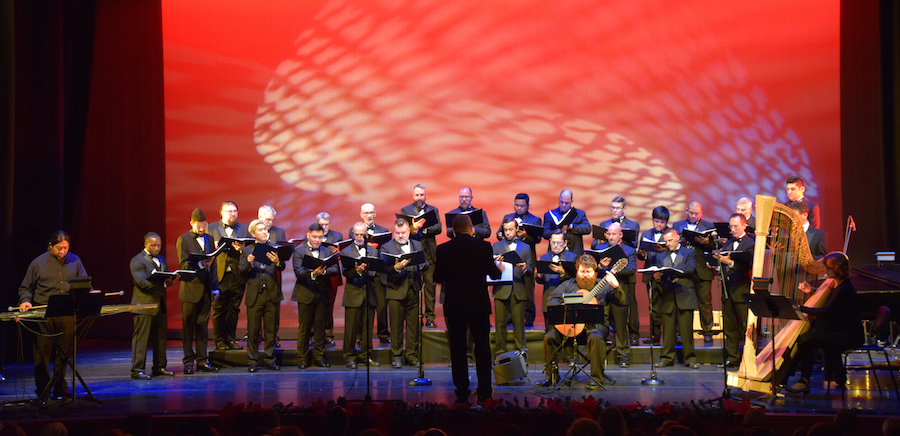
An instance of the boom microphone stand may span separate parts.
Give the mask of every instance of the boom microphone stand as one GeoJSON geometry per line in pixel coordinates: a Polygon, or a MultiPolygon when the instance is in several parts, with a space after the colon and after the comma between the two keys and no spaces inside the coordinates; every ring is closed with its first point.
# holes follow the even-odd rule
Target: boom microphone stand
{"type": "MultiPolygon", "coordinates": [[[[423,350],[423,321],[425,317],[424,312],[425,307],[423,287],[420,286],[418,296],[419,303],[418,332],[418,348],[417,353],[419,362],[418,367],[418,376],[407,382],[411,386],[431,386],[432,382],[431,379],[425,377],[424,373],[423,350]]],[[[418,265],[415,269],[419,272],[418,265]]]]}
{"type": "MultiPolygon", "coordinates": [[[[653,356],[653,342],[651,339],[650,344],[650,368],[651,370],[649,379],[643,379],[641,384],[647,386],[659,386],[664,385],[664,381],[658,378],[658,376],[653,356]]],[[[650,316],[652,319],[653,297],[653,291],[652,278],[648,288],[649,306],[650,316]]]]}

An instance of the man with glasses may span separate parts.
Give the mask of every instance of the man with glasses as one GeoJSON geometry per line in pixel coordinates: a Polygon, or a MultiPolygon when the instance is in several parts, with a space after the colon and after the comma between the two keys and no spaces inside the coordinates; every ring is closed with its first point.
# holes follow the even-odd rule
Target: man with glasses
{"type": "MultiPolygon", "coordinates": [[[[375,287],[376,306],[376,310],[375,320],[377,332],[379,339],[382,344],[390,343],[390,336],[387,306],[385,298],[385,289],[380,280],[376,280],[371,284],[375,287]]],[[[361,206],[360,215],[362,222],[365,226],[367,235],[370,236],[375,234],[391,232],[387,228],[376,224],[375,219],[377,215],[375,206],[370,203],[366,203],[361,206]]],[[[367,246],[376,252],[379,247],[377,243],[368,243],[367,246]]],[[[353,237],[353,228],[351,228],[349,234],[353,237]]]]}
{"type": "MultiPolygon", "coordinates": [[[[529,212],[530,204],[530,196],[526,193],[520,193],[515,196],[514,203],[514,213],[505,215],[504,222],[509,218],[515,219],[518,225],[517,236],[519,240],[529,246],[531,253],[532,259],[537,259],[536,250],[536,244],[542,240],[540,235],[533,237],[526,232],[522,224],[528,224],[542,227],[542,219],[529,212]]],[[[527,297],[525,311],[525,327],[532,327],[536,316],[536,308],[534,295],[535,285],[533,276],[527,276],[525,280],[527,297]]],[[[497,234],[498,242],[504,239],[502,227],[497,234]]]]}
{"type": "Polygon", "coordinates": [[[592,228],[583,211],[573,207],[573,193],[567,189],[560,192],[558,208],[551,210],[544,214],[543,222],[544,228],[543,238],[549,239],[551,234],[558,229],[562,230],[566,239],[568,249],[577,255],[584,254],[583,236],[592,232],[592,228]]]}
{"type": "Polygon", "coordinates": [[[292,261],[296,280],[291,300],[297,302],[298,308],[298,327],[297,348],[299,364],[297,368],[304,369],[309,367],[309,339],[311,330],[314,336],[312,353],[315,366],[331,367],[325,358],[325,331],[328,313],[328,305],[334,288],[332,278],[339,273],[337,264],[326,267],[324,263],[315,269],[309,269],[303,266],[303,256],[310,256],[319,259],[325,259],[333,254],[331,250],[322,246],[324,238],[324,229],[317,223],[309,226],[306,243],[301,244],[295,249],[292,261]]]}

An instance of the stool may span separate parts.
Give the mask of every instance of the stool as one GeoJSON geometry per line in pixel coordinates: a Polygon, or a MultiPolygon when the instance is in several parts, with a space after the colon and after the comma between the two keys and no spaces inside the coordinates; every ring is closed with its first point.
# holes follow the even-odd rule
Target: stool
{"type": "Polygon", "coordinates": [[[880,396],[883,392],[877,374],[877,370],[881,369],[890,371],[896,395],[900,398],[900,394],[895,376],[895,371],[896,367],[891,364],[889,355],[884,347],[873,345],[864,345],[864,346],[842,352],[843,360],[846,371],[857,370],[865,371],[871,370],[876,382],[880,396]],[[851,366],[847,364],[849,355],[853,353],[866,353],[869,361],[869,365],[857,365],[851,366]],[[882,353],[885,358],[885,365],[875,365],[872,356],[872,352],[882,353]]]}

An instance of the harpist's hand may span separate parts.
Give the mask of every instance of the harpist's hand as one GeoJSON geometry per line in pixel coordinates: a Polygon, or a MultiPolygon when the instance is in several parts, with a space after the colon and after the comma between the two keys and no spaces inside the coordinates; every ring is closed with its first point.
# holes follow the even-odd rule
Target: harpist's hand
{"type": "Polygon", "coordinates": [[[812,292],[812,288],[810,284],[809,283],[804,281],[798,285],[798,289],[802,291],[807,294],[811,293],[812,292]]]}

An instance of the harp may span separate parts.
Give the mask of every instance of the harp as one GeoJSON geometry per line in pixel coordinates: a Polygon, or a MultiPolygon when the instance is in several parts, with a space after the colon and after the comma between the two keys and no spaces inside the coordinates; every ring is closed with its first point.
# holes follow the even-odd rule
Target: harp
{"type": "MultiPolygon", "coordinates": [[[[824,264],[813,259],[800,218],[791,208],[775,202],[775,197],[756,195],[757,208],[752,273],[754,278],[764,277],[773,279],[769,293],[789,296],[806,307],[819,307],[826,302],[834,281],[829,278],[813,293],[808,296],[798,289],[799,284],[825,272],[824,264]]],[[[799,336],[809,330],[811,324],[806,320],[794,320],[776,324],[777,335],[762,349],[758,350],[757,328],[759,324],[758,319],[753,313],[749,313],[741,366],[736,372],[728,372],[727,385],[747,391],[769,392],[784,380],[796,351],[795,343],[799,336]]]]}

